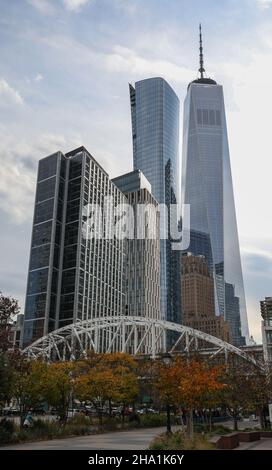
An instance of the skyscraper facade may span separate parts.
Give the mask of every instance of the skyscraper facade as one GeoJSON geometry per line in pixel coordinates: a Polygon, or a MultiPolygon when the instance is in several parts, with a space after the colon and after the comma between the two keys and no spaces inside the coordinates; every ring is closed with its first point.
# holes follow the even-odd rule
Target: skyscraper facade
{"type": "MultiPolygon", "coordinates": [[[[178,153],[179,143],[179,99],[168,83],[163,78],[151,78],[136,82],[135,87],[130,84],[130,92],[132,127],[134,170],[140,169],[151,184],[153,195],[159,204],[164,204],[167,208],[179,202],[180,191],[179,170],[179,157],[178,153]]],[[[166,238],[160,242],[160,277],[161,315],[162,319],[180,323],[180,290],[179,267],[179,253],[171,250],[171,242],[168,236],[168,222],[161,212],[160,228],[162,233],[166,233],[166,238]]]]}
{"type": "MultiPolygon", "coordinates": [[[[103,208],[105,196],[111,196],[115,207],[125,201],[125,196],[110,180],[108,175],[83,146],[65,155],[58,152],[39,161],[28,279],[23,333],[20,345],[25,346],[42,336],[55,329],[77,321],[110,315],[116,316],[123,313],[124,303],[124,259],[126,251],[124,239],[116,233],[117,237],[110,238],[89,236],[84,229],[85,214],[84,207],[89,204],[97,204],[103,208]]],[[[87,225],[87,231],[92,229],[87,225]]],[[[117,231],[122,229],[117,227],[117,231]]]]}
{"type": "Polygon", "coordinates": [[[183,150],[182,169],[182,203],[190,205],[191,229],[191,242],[188,250],[195,255],[201,255],[205,256],[214,280],[215,311],[217,315],[222,315],[230,324],[232,341],[238,345],[243,345],[249,336],[246,306],[243,281],[233,191],[223,91],[222,86],[217,84],[214,80],[204,77],[204,72],[202,48],[202,40],[200,36],[200,77],[189,84],[184,106],[183,150]]]}
{"type": "Polygon", "coordinates": [[[127,253],[125,267],[126,286],[125,293],[125,314],[132,316],[143,316],[147,318],[160,319],[160,215],[157,209],[158,204],[152,195],[151,185],[140,170],[135,171],[125,174],[113,179],[113,182],[126,196],[128,203],[132,207],[134,214],[133,238],[127,239],[127,253]]]}
{"type": "Polygon", "coordinates": [[[265,299],[260,302],[262,319],[263,319],[262,324],[262,331],[263,347],[264,357],[265,361],[268,361],[272,363],[272,297],[266,297],[265,299]]]}

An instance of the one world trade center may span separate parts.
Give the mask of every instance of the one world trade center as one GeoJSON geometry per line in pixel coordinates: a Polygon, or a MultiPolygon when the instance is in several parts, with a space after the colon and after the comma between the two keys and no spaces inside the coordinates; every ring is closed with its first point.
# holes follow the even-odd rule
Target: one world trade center
{"type": "Polygon", "coordinates": [[[233,344],[240,346],[246,343],[249,337],[247,315],[238,236],[231,171],[223,91],[223,87],[205,76],[203,57],[201,25],[200,27],[200,60],[199,77],[189,84],[184,106],[183,150],[182,165],[182,202],[190,205],[191,222],[190,231],[190,246],[188,250],[195,255],[201,255],[205,257],[214,280],[215,314],[224,316],[229,325],[233,344]]]}

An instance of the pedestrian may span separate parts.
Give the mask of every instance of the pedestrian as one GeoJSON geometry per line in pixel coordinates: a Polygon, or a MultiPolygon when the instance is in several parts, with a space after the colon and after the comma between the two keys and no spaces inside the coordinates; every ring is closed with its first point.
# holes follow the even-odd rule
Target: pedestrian
{"type": "Polygon", "coordinates": [[[33,419],[31,413],[28,413],[25,418],[24,423],[23,421],[23,426],[24,428],[28,428],[33,427],[33,419]]]}

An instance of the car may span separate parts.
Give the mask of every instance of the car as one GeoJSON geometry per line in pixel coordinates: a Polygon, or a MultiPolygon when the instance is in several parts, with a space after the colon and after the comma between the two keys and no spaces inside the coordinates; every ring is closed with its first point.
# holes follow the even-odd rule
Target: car
{"type": "Polygon", "coordinates": [[[12,414],[11,411],[11,407],[6,407],[2,408],[2,415],[7,416],[11,415],[12,414]]]}
{"type": "Polygon", "coordinates": [[[4,407],[2,410],[2,414],[5,416],[18,415],[20,413],[20,409],[15,407],[4,407]]]}
{"type": "Polygon", "coordinates": [[[68,412],[67,417],[69,418],[73,418],[74,416],[79,414],[80,412],[81,411],[77,408],[72,408],[74,409],[69,409],[68,412]]]}
{"type": "Polygon", "coordinates": [[[45,415],[46,413],[45,409],[43,409],[45,408],[41,406],[39,407],[35,407],[30,410],[32,414],[37,415],[45,415]]]}

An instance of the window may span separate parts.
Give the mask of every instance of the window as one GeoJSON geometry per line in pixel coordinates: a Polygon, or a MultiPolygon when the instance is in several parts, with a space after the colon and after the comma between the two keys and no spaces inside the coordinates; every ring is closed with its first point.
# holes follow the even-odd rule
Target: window
{"type": "Polygon", "coordinates": [[[197,124],[200,126],[221,126],[221,115],[220,110],[208,109],[202,109],[198,108],[197,111],[197,124]]]}
{"type": "Polygon", "coordinates": [[[36,247],[32,248],[31,252],[30,265],[30,270],[36,269],[47,266],[49,265],[50,249],[50,244],[46,244],[39,247],[36,247]]]}
{"type": "Polygon", "coordinates": [[[40,160],[38,170],[38,181],[48,178],[56,174],[57,168],[57,166],[58,154],[55,154],[40,160]]]}
{"type": "Polygon", "coordinates": [[[50,222],[45,222],[37,226],[34,226],[33,230],[32,247],[38,246],[43,244],[50,243],[51,239],[52,225],[52,221],[48,221],[50,222]]]}
{"type": "Polygon", "coordinates": [[[50,198],[54,197],[55,193],[56,178],[54,177],[38,183],[37,188],[36,199],[36,203],[38,203],[50,198]]]}
{"type": "Polygon", "coordinates": [[[35,211],[34,220],[34,224],[37,224],[53,218],[54,200],[55,199],[50,199],[48,200],[43,202],[39,204],[36,204],[35,211]]]}
{"type": "Polygon", "coordinates": [[[28,294],[32,294],[37,293],[44,292],[47,290],[48,272],[48,268],[44,268],[46,269],[41,269],[29,273],[28,294]]]}

